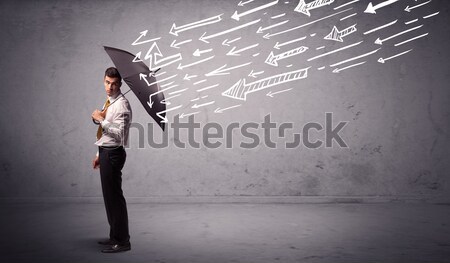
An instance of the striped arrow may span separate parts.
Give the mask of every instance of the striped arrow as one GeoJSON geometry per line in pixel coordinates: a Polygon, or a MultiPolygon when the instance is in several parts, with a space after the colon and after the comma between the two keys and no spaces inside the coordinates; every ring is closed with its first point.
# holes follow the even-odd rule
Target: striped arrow
{"type": "Polygon", "coordinates": [[[268,88],[277,85],[288,82],[294,81],[300,79],[307,78],[307,70],[310,68],[301,69],[268,77],[251,83],[246,84],[245,79],[241,79],[237,82],[230,88],[222,93],[221,95],[240,100],[246,100],[247,94],[268,88]]]}
{"type": "Polygon", "coordinates": [[[327,5],[329,5],[335,1],[333,0],[316,0],[311,2],[307,4],[306,5],[305,0],[300,0],[297,6],[294,10],[294,11],[302,13],[308,16],[310,16],[311,15],[309,11],[310,10],[314,9],[327,5]]]}
{"type": "Polygon", "coordinates": [[[277,61],[280,60],[293,56],[297,55],[306,51],[307,49],[308,51],[308,47],[302,46],[299,47],[288,51],[287,51],[277,55],[274,55],[272,51],[271,52],[265,61],[265,63],[266,63],[273,66],[278,66],[278,65],[277,61]]]}
{"type": "Polygon", "coordinates": [[[323,38],[327,40],[332,40],[340,42],[344,42],[342,38],[353,33],[357,31],[356,24],[353,25],[340,31],[334,25],[332,31],[326,36],[323,38]]]}

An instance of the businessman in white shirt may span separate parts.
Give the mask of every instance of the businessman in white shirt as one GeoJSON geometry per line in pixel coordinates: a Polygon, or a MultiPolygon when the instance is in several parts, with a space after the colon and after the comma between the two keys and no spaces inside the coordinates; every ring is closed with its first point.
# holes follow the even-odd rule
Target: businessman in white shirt
{"type": "Polygon", "coordinates": [[[97,132],[97,140],[95,143],[98,147],[98,152],[92,163],[94,169],[100,168],[101,184],[108,222],[110,227],[109,239],[98,241],[99,244],[108,246],[101,251],[104,253],[113,253],[126,251],[131,249],[126,201],[123,194],[122,187],[122,171],[126,158],[126,153],[124,147],[128,145],[128,135],[132,117],[132,113],[130,105],[128,101],[121,92],[122,79],[117,69],[112,67],[105,70],[104,83],[107,96],[107,100],[102,111],[96,110],[92,113],[92,117],[95,122],[99,123],[99,128],[97,132]]]}

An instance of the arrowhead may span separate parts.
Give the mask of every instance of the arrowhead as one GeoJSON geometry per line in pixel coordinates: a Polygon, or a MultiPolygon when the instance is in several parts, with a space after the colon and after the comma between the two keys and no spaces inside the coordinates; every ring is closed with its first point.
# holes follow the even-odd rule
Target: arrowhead
{"type": "Polygon", "coordinates": [[[276,44],[274,46],[275,49],[280,49],[279,42],[276,42],[276,44]]]}
{"type": "Polygon", "coordinates": [[[336,68],[331,72],[335,73],[339,73],[341,71],[337,68],[336,68]]]}
{"type": "Polygon", "coordinates": [[[365,11],[363,12],[366,13],[376,14],[376,13],[375,9],[376,10],[373,6],[371,2],[370,1],[365,11]]]}
{"type": "Polygon", "coordinates": [[[384,64],[385,62],[386,61],[382,58],[380,58],[379,57],[378,62],[384,64]]]}
{"type": "Polygon", "coordinates": [[[209,76],[221,75],[225,75],[227,74],[222,72],[223,68],[224,68],[228,65],[226,64],[222,66],[221,67],[210,72],[204,75],[206,76],[210,77],[209,76]]]}
{"type": "Polygon", "coordinates": [[[204,39],[205,34],[206,36],[206,31],[199,39],[201,41],[205,42],[206,43],[210,43],[208,41],[204,39]]]}
{"type": "Polygon", "coordinates": [[[214,113],[222,113],[222,111],[219,106],[218,108],[214,110],[214,113]]]}
{"type": "Polygon", "coordinates": [[[141,53],[141,51],[139,51],[136,55],[132,62],[142,62],[141,57],[140,59],[141,53]]]}
{"type": "Polygon", "coordinates": [[[239,17],[240,18],[236,10],[233,15],[232,14],[231,18],[237,20],[235,21],[239,21],[239,17]]]}
{"type": "Polygon", "coordinates": [[[240,7],[244,6],[244,5],[242,1],[241,0],[238,4],[238,6],[242,6],[240,7]]]}
{"type": "Polygon", "coordinates": [[[198,57],[198,56],[202,55],[201,54],[199,49],[196,49],[193,54],[193,55],[198,57]]]}
{"type": "Polygon", "coordinates": [[[143,36],[147,36],[146,35],[148,32],[148,30],[145,30],[139,33],[143,36]]]}
{"type": "Polygon", "coordinates": [[[180,62],[179,65],[178,64],[177,69],[182,70],[183,68],[180,62]]]}
{"type": "Polygon", "coordinates": [[[190,75],[186,74],[183,79],[184,80],[190,80],[189,76],[190,75]]]}
{"type": "Polygon", "coordinates": [[[200,107],[196,104],[195,104],[190,108],[197,108],[200,107]]]}
{"type": "Polygon", "coordinates": [[[343,42],[343,40],[341,36],[339,35],[340,31],[335,27],[337,26],[333,26],[333,28],[331,32],[326,36],[323,38],[327,40],[332,40],[340,42],[343,42]]]}
{"type": "Polygon", "coordinates": [[[181,119],[185,117],[184,113],[183,112],[180,116],[179,114],[179,118],[181,119]]]}
{"type": "Polygon", "coordinates": [[[179,49],[178,45],[176,43],[176,39],[171,43],[170,47],[179,49]]]}
{"type": "Polygon", "coordinates": [[[374,43],[380,45],[382,45],[382,40],[379,38],[377,38],[374,43]]]}
{"type": "Polygon", "coordinates": [[[305,0],[300,0],[298,4],[294,10],[294,11],[302,13],[306,15],[310,16],[310,14],[308,10],[306,9],[306,5],[305,0]]]}
{"type": "Polygon", "coordinates": [[[222,43],[222,45],[226,46],[230,46],[228,42],[227,43],[228,39],[225,39],[222,43]]]}
{"type": "Polygon", "coordinates": [[[174,22],[173,24],[169,32],[169,33],[173,35],[178,36],[178,34],[176,30],[176,26],[174,22]]]}
{"type": "Polygon", "coordinates": [[[240,56],[240,54],[235,52],[235,48],[237,47],[234,47],[225,55],[230,56],[240,56]]]}
{"type": "Polygon", "coordinates": [[[412,11],[411,10],[408,5],[404,10],[404,11],[408,12],[412,11]]]}
{"type": "Polygon", "coordinates": [[[278,66],[277,60],[276,59],[276,55],[275,57],[272,51],[271,51],[269,55],[265,61],[265,63],[266,63],[273,66],[278,66]]]}
{"type": "Polygon", "coordinates": [[[270,39],[270,34],[268,33],[264,35],[263,38],[268,39],[270,39]]]}
{"type": "Polygon", "coordinates": [[[270,91],[265,95],[271,97],[273,98],[273,95],[271,91],[270,91]]]}
{"type": "Polygon", "coordinates": [[[139,77],[141,81],[144,77],[145,79],[147,75],[142,73],[140,73],[139,76],[139,77]]]}
{"type": "Polygon", "coordinates": [[[256,33],[263,33],[262,26],[260,26],[257,31],[256,33]]]}
{"type": "Polygon", "coordinates": [[[239,90],[241,90],[242,86],[245,86],[245,77],[244,79],[240,79],[230,88],[223,92],[222,93],[221,95],[224,96],[240,100],[246,100],[246,96],[247,94],[246,92],[242,93],[239,93],[239,95],[236,95],[236,89],[239,90]]]}
{"type": "MultiPolygon", "coordinates": [[[[152,108],[152,106],[154,102],[155,101],[148,101],[147,103],[150,108],[152,108]]],[[[150,98],[150,100],[151,100],[151,99],[150,98]]]]}

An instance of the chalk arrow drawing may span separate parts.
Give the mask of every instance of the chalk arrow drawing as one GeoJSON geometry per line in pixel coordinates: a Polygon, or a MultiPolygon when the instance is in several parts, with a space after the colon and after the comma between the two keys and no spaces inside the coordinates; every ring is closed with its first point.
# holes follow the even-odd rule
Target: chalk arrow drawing
{"type": "Polygon", "coordinates": [[[387,61],[394,58],[398,57],[407,53],[413,50],[414,49],[410,49],[410,50],[405,51],[389,57],[385,58],[380,58],[379,57],[378,62],[383,64],[387,61]]]}
{"type": "Polygon", "coordinates": [[[219,107],[214,110],[214,113],[222,113],[227,110],[241,106],[241,104],[237,104],[239,105],[236,105],[228,107],[222,109],[219,107]]]}
{"type": "Polygon", "coordinates": [[[177,27],[174,23],[169,33],[173,35],[178,36],[178,33],[181,32],[189,30],[195,28],[203,26],[210,24],[216,23],[221,21],[221,15],[223,15],[224,14],[220,14],[209,18],[198,21],[192,23],[186,24],[182,26],[177,27]]]}
{"type": "Polygon", "coordinates": [[[238,6],[242,6],[242,7],[248,3],[255,1],[253,0],[249,0],[244,2],[242,1],[241,0],[238,4],[238,6]]]}
{"type": "Polygon", "coordinates": [[[277,85],[288,82],[294,81],[300,79],[307,78],[307,72],[309,68],[301,69],[268,77],[248,84],[245,83],[245,78],[241,79],[237,82],[230,88],[222,93],[221,95],[240,100],[246,100],[247,94],[268,88],[277,85]]]}
{"type": "Polygon", "coordinates": [[[264,73],[264,71],[256,72],[255,73],[253,69],[252,69],[248,76],[250,77],[257,78],[257,75],[259,75],[263,73],[264,73]]]}
{"type": "Polygon", "coordinates": [[[197,56],[197,57],[204,53],[210,52],[214,49],[210,49],[202,50],[196,49],[193,54],[193,56],[197,56]]]}
{"type": "Polygon", "coordinates": [[[177,109],[183,106],[181,105],[175,107],[168,109],[167,109],[163,111],[157,112],[156,115],[161,119],[163,120],[161,122],[167,123],[168,122],[168,118],[165,116],[161,116],[161,114],[169,112],[177,109]]]}
{"type": "MultiPolygon", "coordinates": [[[[161,68],[169,65],[178,61],[182,59],[182,57],[180,53],[179,53],[166,57],[163,58],[163,55],[160,50],[156,42],[152,44],[152,45],[147,52],[145,56],[145,60],[149,59],[149,67],[152,71],[157,68],[161,68]],[[153,52],[154,48],[157,51],[153,52]]],[[[140,55],[140,51],[138,54],[140,55]]]]}
{"type": "Polygon", "coordinates": [[[365,64],[366,62],[367,61],[362,61],[364,62],[357,63],[341,68],[337,68],[332,71],[334,73],[341,73],[339,72],[350,68],[351,68],[361,65],[365,64]]]}
{"type": "Polygon", "coordinates": [[[271,51],[265,62],[266,63],[273,66],[278,66],[278,60],[280,60],[293,56],[297,55],[306,51],[307,49],[308,51],[308,47],[302,46],[299,47],[285,52],[284,52],[280,54],[276,55],[271,51]]]}
{"type": "Polygon", "coordinates": [[[194,109],[199,108],[205,106],[210,105],[216,102],[214,101],[209,101],[211,102],[207,102],[202,104],[195,104],[190,108],[196,108],[194,109]]]}
{"type": "Polygon", "coordinates": [[[394,3],[400,0],[389,0],[380,3],[374,6],[373,5],[370,1],[364,13],[376,14],[376,10],[394,3]]]}
{"type": "Polygon", "coordinates": [[[140,32],[140,36],[132,43],[133,47],[134,45],[138,45],[151,42],[154,41],[158,40],[162,37],[159,37],[143,41],[138,41],[143,37],[145,37],[148,32],[148,30],[147,30],[140,32]]]}
{"type": "Polygon", "coordinates": [[[286,20],[281,22],[265,27],[260,26],[257,31],[256,33],[262,33],[266,30],[282,25],[290,21],[288,20],[286,20]]]}
{"type": "Polygon", "coordinates": [[[206,32],[198,39],[206,43],[210,43],[206,40],[219,36],[235,31],[240,29],[257,23],[260,22],[261,19],[257,19],[257,20],[252,21],[235,27],[207,36],[205,36],[206,34],[206,32]]]}
{"type": "Polygon", "coordinates": [[[423,25],[424,24],[417,26],[403,31],[388,37],[383,39],[377,38],[374,43],[377,44],[382,45],[383,43],[384,42],[391,39],[404,34],[417,29],[422,27],[423,25]]]}
{"type": "Polygon", "coordinates": [[[277,4],[278,2],[278,0],[276,0],[271,2],[270,2],[264,5],[262,5],[258,7],[248,10],[239,14],[237,13],[239,12],[235,11],[231,18],[236,20],[239,21],[241,17],[245,16],[247,15],[261,10],[272,6],[277,4]]]}
{"type": "Polygon", "coordinates": [[[293,89],[291,88],[287,89],[285,89],[283,90],[274,92],[270,91],[265,95],[273,98],[275,94],[277,94],[291,90],[293,89]]]}
{"type": "Polygon", "coordinates": [[[222,45],[226,46],[230,46],[230,44],[240,39],[241,39],[241,37],[237,37],[239,38],[236,38],[232,40],[225,39],[222,43],[222,45]]]}
{"type": "Polygon", "coordinates": [[[429,1],[421,3],[417,5],[411,7],[407,6],[404,10],[404,11],[409,12],[414,9],[427,4],[431,2],[431,0],[429,0],[429,1]]]}
{"type": "Polygon", "coordinates": [[[184,118],[185,117],[186,117],[200,113],[200,111],[196,111],[198,112],[193,112],[185,114],[186,113],[182,113],[180,116],[180,119],[184,118]]]}
{"type": "Polygon", "coordinates": [[[236,50],[236,46],[235,46],[225,55],[230,56],[240,56],[240,53],[244,51],[258,46],[259,44],[260,43],[256,43],[256,44],[245,47],[238,50],[236,50]]]}
{"type": "Polygon", "coordinates": [[[307,37],[306,36],[304,37],[298,38],[293,40],[282,43],[276,42],[276,44],[274,46],[275,49],[280,49],[280,47],[296,42],[303,40],[307,37]]]}
{"type": "Polygon", "coordinates": [[[314,9],[327,5],[329,5],[335,1],[333,0],[316,0],[311,2],[307,4],[306,5],[305,0],[300,0],[297,6],[294,10],[294,11],[302,13],[308,16],[310,16],[311,15],[309,11],[310,10],[314,9]]]}
{"type": "Polygon", "coordinates": [[[186,74],[183,78],[185,80],[189,80],[190,82],[191,78],[194,78],[198,76],[196,75],[190,75],[186,74]]]}
{"type": "Polygon", "coordinates": [[[339,31],[334,25],[332,31],[326,36],[323,38],[327,40],[332,40],[340,42],[344,42],[342,38],[353,33],[357,31],[356,24],[346,28],[341,31],[339,31]]]}
{"type": "Polygon", "coordinates": [[[190,39],[176,43],[176,39],[171,43],[170,47],[179,49],[180,44],[181,45],[192,41],[192,39],[190,39]]]}
{"type": "Polygon", "coordinates": [[[213,76],[226,75],[230,74],[229,70],[235,69],[246,66],[251,64],[253,62],[250,62],[246,63],[231,67],[227,68],[226,69],[227,64],[224,65],[204,75],[207,76],[213,76]]]}

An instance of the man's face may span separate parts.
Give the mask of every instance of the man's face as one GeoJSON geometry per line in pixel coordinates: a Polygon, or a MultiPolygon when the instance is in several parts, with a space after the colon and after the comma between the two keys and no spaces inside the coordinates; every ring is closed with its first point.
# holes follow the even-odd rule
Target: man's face
{"type": "Polygon", "coordinates": [[[118,78],[113,78],[106,76],[105,75],[104,81],[105,89],[108,96],[114,96],[118,92],[120,91],[121,83],[118,78]]]}

